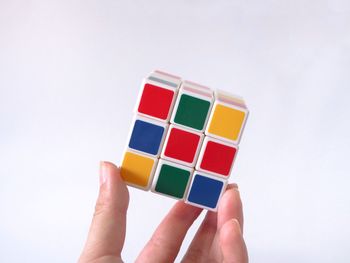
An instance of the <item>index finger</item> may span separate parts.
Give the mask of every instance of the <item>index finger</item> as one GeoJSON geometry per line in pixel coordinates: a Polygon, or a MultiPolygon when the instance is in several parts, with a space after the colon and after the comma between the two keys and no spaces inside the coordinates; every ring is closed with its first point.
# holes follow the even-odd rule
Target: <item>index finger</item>
{"type": "Polygon", "coordinates": [[[178,201],[163,220],[157,228],[152,237],[146,245],[135,262],[172,262],[175,260],[187,231],[199,215],[203,209],[186,204],[181,201],[178,201]]]}

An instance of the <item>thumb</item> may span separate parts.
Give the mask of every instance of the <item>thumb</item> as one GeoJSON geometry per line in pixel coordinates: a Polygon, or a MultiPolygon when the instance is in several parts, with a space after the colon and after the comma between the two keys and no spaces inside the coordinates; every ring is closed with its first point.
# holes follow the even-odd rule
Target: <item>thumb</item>
{"type": "Polygon", "coordinates": [[[100,184],[99,195],[96,204],[93,218],[86,243],[79,262],[89,262],[104,258],[109,258],[120,259],[125,238],[126,226],[126,216],[129,200],[129,194],[126,186],[120,175],[120,169],[113,164],[108,162],[100,162],[100,184]]]}

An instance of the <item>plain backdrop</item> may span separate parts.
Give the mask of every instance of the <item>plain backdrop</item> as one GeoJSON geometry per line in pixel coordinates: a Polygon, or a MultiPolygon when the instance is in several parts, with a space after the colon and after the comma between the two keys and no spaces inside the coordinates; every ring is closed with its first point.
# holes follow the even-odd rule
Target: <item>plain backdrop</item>
{"type": "MultiPolygon", "coordinates": [[[[229,91],[244,97],[251,112],[230,181],[239,183],[245,214],[245,235],[251,262],[350,262],[350,234],[349,156],[350,138],[350,2],[345,0],[227,1],[223,0],[131,1],[38,1],[0,1],[0,262],[75,262],[81,251],[91,219],[98,190],[98,166],[100,160],[109,160],[119,164],[126,141],[141,80],[152,70],[160,69],[209,86],[229,91]]],[[[131,200],[128,215],[127,237],[123,257],[126,262],[132,262],[163,217],[174,203],[175,200],[130,188],[131,200]]],[[[183,244],[180,255],[184,253],[199,224],[201,219],[194,224],[183,244]]]]}

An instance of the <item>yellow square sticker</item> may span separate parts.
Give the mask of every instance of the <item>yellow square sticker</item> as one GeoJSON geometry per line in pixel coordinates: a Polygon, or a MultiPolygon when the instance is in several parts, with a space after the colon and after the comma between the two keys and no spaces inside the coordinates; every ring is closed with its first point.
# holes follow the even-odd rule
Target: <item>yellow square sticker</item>
{"type": "Polygon", "coordinates": [[[153,168],[155,161],[154,159],[134,153],[130,152],[125,152],[124,159],[122,163],[121,170],[121,175],[124,181],[133,185],[138,186],[142,188],[148,188],[152,174],[153,168]]]}
{"type": "Polygon", "coordinates": [[[240,110],[229,107],[219,104],[213,109],[214,112],[211,120],[209,124],[208,132],[215,135],[234,141],[238,141],[240,133],[242,129],[245,118],[245,112],[240,110]]]}

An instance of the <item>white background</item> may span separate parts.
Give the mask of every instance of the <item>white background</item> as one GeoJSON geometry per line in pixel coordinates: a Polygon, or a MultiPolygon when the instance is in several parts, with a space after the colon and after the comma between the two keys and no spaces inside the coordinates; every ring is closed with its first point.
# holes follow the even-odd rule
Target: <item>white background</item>
{"type": "MultiPolygon", "coordinates": [[[[350,4],[347,0],[321,1],[292,0],[284,1],[212,1],[186,0],[168,1],[0,1],[0,262],[75,262],[80,254],[90,222],[98,189],[98,167],[100,159],[119,162],[125,145],[141,78],[154,69],[161,69],[212,87],[231,91],[244,97],[251,111],[231,179],[239,184],[245,211],[245,236],[249,251],[251,262],[350,262],[350,235],[349,154],[350,140],[349,109],[350,57],[350,4]]],[[[175,201],[167,198],[138,190],[130,189],[131,195],[124,258],[126,262],[132,262],[159,222],[175,201]]],[[[184,243],[181,254],[183,254],[199,222],[197,222],[184,243]]]]}

